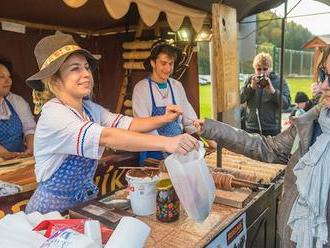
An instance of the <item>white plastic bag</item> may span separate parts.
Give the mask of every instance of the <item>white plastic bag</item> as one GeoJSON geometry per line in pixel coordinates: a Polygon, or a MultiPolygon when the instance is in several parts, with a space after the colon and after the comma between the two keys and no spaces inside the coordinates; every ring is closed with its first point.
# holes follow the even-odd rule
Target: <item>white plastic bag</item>
{"type": "Polygon", "coordinates": [[[68,228],[65,228],[60,230],[55,233],[39,247],[42,248],[60,248],[58,247],[65,248],[98,248],[99,246],[98,244],[94,242],[91,238],[76,231],[68,228]]]}
{"type": "Polygon", "coordinates": [[[215,196],[215,185],[212,177],[204,159],[205,150],[201,144],[199,151],[194,150],[186,155],[173,154],[166,158],[164,162],[169,174],[171,180],[180,201],[187,213],[189,217],[198,222],[204,221],[208,216],[212,206],[215,196]]]}

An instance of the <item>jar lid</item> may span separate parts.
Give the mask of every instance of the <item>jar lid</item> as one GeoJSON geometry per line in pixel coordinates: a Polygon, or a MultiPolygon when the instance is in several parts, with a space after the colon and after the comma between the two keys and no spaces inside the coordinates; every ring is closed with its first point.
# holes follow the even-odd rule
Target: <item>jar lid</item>
{"type": "Polygon", "coordinates": [[[173,186],[170,179],[162,179],[158,181],[156,185],[157,189],[160,190],[167,190],[171,188],[172,186],[173,188],[173,186]]]}

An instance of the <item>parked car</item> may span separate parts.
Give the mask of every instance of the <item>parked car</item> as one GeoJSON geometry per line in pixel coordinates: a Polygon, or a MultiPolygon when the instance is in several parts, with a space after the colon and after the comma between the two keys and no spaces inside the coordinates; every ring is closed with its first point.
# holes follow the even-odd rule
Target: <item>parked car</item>
{"type": "Polygon", "coordinates": [[[203,85],[207,85],[211,83],[211,75],[199,75],[199,84],[203,85]]]}
{"type": "Polygon", "coordinates": [[[247,74],[239,73],[239,81],[245,82],[245,81],[248,77],[250,75],[247,74]]]}

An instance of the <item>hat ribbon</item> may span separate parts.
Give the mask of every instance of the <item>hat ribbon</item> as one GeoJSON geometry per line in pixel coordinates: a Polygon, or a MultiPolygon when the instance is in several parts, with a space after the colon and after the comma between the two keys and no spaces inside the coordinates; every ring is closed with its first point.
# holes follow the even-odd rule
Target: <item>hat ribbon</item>
{"type": "Polygon", "coordinates": [[[42,65],[40,69],[41,70],[42,70],[54,61],[60,57],[66,54],[71,53],[74,51],[78,50],[82,50],[80,49],[82,48],[77,45],[68,45],[64,46],[52,53],[45,61],[42,65]]]}

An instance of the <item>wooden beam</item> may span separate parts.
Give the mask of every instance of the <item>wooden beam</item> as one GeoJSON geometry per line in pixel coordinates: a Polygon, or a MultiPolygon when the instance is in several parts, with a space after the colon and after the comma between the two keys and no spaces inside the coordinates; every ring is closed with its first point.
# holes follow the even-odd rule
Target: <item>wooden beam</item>
{"type": "Polygon", "coordinates": [[[214,111],[216,111],[214,116],[217,116],[219,112],[224,112],[239,105],[240,101],[239,96],[238,69],[237,31],[236,14],[235,9],[222,4],[214,3],[212,6],[212,29],[213,33],[212,40],[212,71],[213,103],[214,111]]]}
{"type": "Polygon", "coordinates": [[[64,27],[63,26],[51,25],[36,23],[29,22],[11,19],[4,18],[0,18],[0,22],[8,22],[20,24],[25,26],[29,28],[39,29],[48,30],[54,30],[54,31],[58,30],[70,33],[74,33],[84,35],[93,35],[93,31],[84,29],[80,29],[64,27]]]}
{"type": "MultiPolygon", "coordinates": [[[[52,30],[57,31],[57,30],[69,33],[92,36],[102,36],[118,34],[120,33],[135,32],[139,30],[139,25],[130,25],[130,27],[128,30],[124,27],[118,27],[108,28],[97,30],[93,30],[77,28],[72,28],[56,25],[52,25],[37,23],[23,21],[12,19],[4,18],[0,18],[0,22],[5,21],[3,22],[8,22],[20,24],[25,26],[29,28],[47,30],[52,30]]],[[[144,30],[149,30],[169,27],[168,23],[166,21],[162,21],[162,22],[157,23],[150,27],[146,26],[144,26],[144,30]]]]}
{"type": "MultiPolygon", "coordinates": [[[[237,33],[236,10],[228,6],[217,3],[212,3],[212,34],[213,32],[211,43],[211,72],[212,82],[213,104],[213,115],[217,120],[222,121],[224,112],[239,105],[240,101],[239,97],[238,66],[237,33]]],[[[222,167],[222,147],[218,145],[217,154],[217,166],[222,167]]]]}
{"type": "MultiPolygon", "coordinates": [[[[103,35],[101,36],[108,35],[121,33],[130,32],[135,32],[139,29],[139,25],[130,25],[130,27],[128,31],[127,31],[125,27],[119,27],[103,29],[93,32],[97,35],[103,35]]],[[[160,27],[160,28],[164,28],[169,27],[168,23],[165,21],[161,21],[163,22],[156,22],[153,26],[147,27],[149,26],[144,25],[143,29],[146,30],[151,30],[160,27]]]]}
{"type": "Polygon", "coordinates": [[[116,34],[120,33],[135,32],[139,26],[135,25],[131,25],[129,31],[128,29],[127,31],[125,27],[117,27],[98,30],[93,30],[77,28],[70,28],[62,26],[36,23],[17,20],[5,18],[0,18],[0,22],[9,22],[23,25],[29,28],[47,30],[52,30],[56,31],[59,30],[64,32],[82,35],[95,36],[102,36],[116,34]]]}

